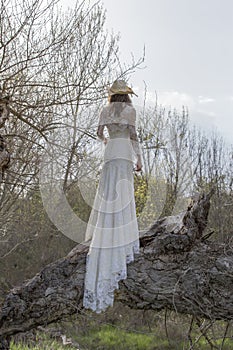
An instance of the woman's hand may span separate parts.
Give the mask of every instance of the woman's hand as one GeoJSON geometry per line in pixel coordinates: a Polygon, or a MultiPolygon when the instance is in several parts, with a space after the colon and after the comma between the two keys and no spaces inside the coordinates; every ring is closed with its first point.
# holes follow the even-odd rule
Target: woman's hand
{"type": "Polygon", "coordinates": [[[141,159],[138,159],[136,165],[136,167],[135,171],[141,171],[142,169],[142,164],[141,159]]]}
{"type": "Polygon", "coordinates": [[[103,141],[105,145],[107,144],[108,140],[105,136],[103,141]]]}

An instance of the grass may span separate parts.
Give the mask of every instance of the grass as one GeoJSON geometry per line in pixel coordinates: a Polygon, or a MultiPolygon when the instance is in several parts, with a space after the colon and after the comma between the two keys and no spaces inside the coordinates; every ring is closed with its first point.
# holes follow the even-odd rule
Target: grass
{"type": "MultiPolygon", "coordinates": [[[[160,322],[151,327],[150,335],[147,328],[139,327],[133,331],[127,330],[127,325],[122,322],[115,325],[99,323],[91,322],[75,323],[68,321],[63,334],[72,339],[79,346],[73,347],[68,345],[64,346],[61,341],[52,339],[47,333],[37,331],[33,341],[30,345],[23,345],[23,343],[17,343],[11,342],[10,350],[99,350],[186,350],[190,348],[187,339],[187,333],[182,325],[172,321],[169,328],[169,341],[165,333],[164,325],[160,322]]],[[[217,349],[221,349],[222,338],[215,339],[214,335],[224,335],[222,326],[218,323],[214,333],[209,335],[217,349]]],[[[202,335],[192,350],[210,350],[211,347],[207,340],[202,335]]],[[[232,332],[230,330],[228,338],[226,338],[222,350],[233,350],[233,337],[231,337],[232,332]]],[[[195,338],[200,335],[195,328],[192,335],[193,343],[195,343],[195,338]]]]}
{"type": "Polygon", "coordinates": [[[46,342],[43,344],[41,344],[41,343],[37,345],[32,347],[30,346],[24,345],[20,343],[16,344],[13,341],[10,346],[10,350],[65,350],[63,349],[72,350],[76,349],[78,348],[64,346],[57,342],[53,341],[51,342],[46,342]]]}
{"type": "MultiPolygon", "coordinates": [[[[109,326],[103,326],[97,331],[92,330],[86,335],[77,336],[77,339],[80,345],[80,350],[86,349],[95,350],[126,350],[124,349],[131,350],[170,350],[170,348],[167,340],[159,339],[159,337],[143,334],[133,332],[129,332],[107,325],[109,326]]],[[[10,350],[65,350],[77,350],[77,348],[65,346],[58,342],[49,340],[46,335],[41,335],[40,340],[38,340],[38,345],[32,346],[23,345],[22,343],[15,344],[13,341],[11,344],[10,350]]]]}
{"type": "Polygon", "coordinates": [[[26,345],[21,342],[14,343],[16,342],[12,341],[11,340],[10,346],[10,350],[62,350],[66,349],[67,350],[77,350],[77,347],[65,346],[60,342],[55,340],[53,340],[46,334],[38,331],[36,339],[36,345],[26,345]]]}
{"type": "Polygon", "coordinates": [[[150,335],[143,334],[132,332],[128,332],[114,327],[108,326],[104,326],[99,330],[90,332],[88,335],[80,337],[80,344],[84,343],[89,349],[120,350],[145,350],[145,349],[149,350],[162,349],[162,346],[167,345],[167,341],[161,340],[157,337],[150,335]]]}
{"type": "MultiPolygon", "coordinates": [[[[52,340],[46,339],[47,335],[38,341],[38,344],[34,346],[11,342],[10,350],[86,350],[175,350],[188,349],[190,346],[185,347],[183,341],[173,341],[169,343],[167,339],[163,339],[158,336],[154,336],[143,334],[124,331],[109,326],[105,326],[97,331],[91,331],[88,335],[79,337],[80,348],[75,347],[65,346],[59,342],[52,340]]],[[[194,348],[196,350],[210,350],[210,345],[202,338],[194,348]]],[[[226,339],[223,348],[225,350],[229,350],[233,349],[233,339],[226,339]]],[[[220,346],[223,340],[219,339],[216,343],[220,346]]]]}

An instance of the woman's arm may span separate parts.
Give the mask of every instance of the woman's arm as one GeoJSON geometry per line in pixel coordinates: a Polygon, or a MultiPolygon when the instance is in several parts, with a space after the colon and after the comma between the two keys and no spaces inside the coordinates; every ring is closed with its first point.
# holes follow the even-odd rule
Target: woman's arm
{"type": "Polygon", "coordinates": [[[107,139],[103,134],[104,129],[104,125],[99,125],[97,131],[97,135],[100,140],[104,141],[104,145],[105,144],[107,143],[107,139]]]}
{"type": "Polygon", "coordinates": [[[140,150],[139,142],[135,126],[133,125],[129,125],[130,137],[131,141],[134,151],[137,156],[136,171],[141,171],[142,167],[141,148],[140,150]]]}
{"type": "Polygon", "coordinates": [[[104,129],[104,125],[98,125],[97,133],[97,137],[102,140],[104,140],[104,136],[103,133],[104,129]]]}
{"type": "Polygon", "coordinates": [[[107,142],[107,138],[104,136],[103,131],[104,133],[104,128],[105,124],[103,122],[103,109],[100,114],[99,122],[97,130],[97,135],[98,139],[102,140],[102,142],[103,140],[105,145],[107,142]]]}
{"type": "Polygon", "coordinates": [[[137,158],[136,171],[140,171],[142,168],[142,162],[141,151],[137,134],[135,125],[136,121],[136,112],[134,108],[132,115],[132,118],[131,123],[129,126],[130,137],[131,141],[134,151],[137,156],[137,158]]]}

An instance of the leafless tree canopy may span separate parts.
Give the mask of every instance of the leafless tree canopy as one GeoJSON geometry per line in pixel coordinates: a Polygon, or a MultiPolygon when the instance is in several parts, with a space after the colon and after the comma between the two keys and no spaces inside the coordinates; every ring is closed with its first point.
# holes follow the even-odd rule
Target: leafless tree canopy
{"type": "Polygon", "coordinates": [[[74,160],[75,153],[79,147],[79,155],[83,152],[88,138],[93,138],[93,131],[98,119],[98,107],[106,93],[106,86],[116,77],[129,74],[134,68],[142,62],[144,58],[132,62],[127,66],[120,66],[118,56],[118,35],[108,34],[105,28],[105,12],[102,6],[98,2],[93,5],[86,1],[78,1],[74,9],[63,11],[58,1],[54,0],[46,2],[40,0],[30,1],[12,0],[7,1],[2,0],[0,6],[0,61],[1,95],[11,97],[8,106],[9,119],[4,131],[7,141],[7,146],[11,155],[11,164],[9,170],[6,174],[5,181],[1,182],[0,207],[2,214],[3,222],[8,222],[10,210],[19,196],[24,194],[38,184],[38,174],[41,154],[45,145],[53,131],[59,128],[69,128],[72,134],[70,148],[66,150],[67,155],[66,174],[64,181],[64,188],[74,160]],[[92,105],[94,110],[89,112],[92,105]]]}

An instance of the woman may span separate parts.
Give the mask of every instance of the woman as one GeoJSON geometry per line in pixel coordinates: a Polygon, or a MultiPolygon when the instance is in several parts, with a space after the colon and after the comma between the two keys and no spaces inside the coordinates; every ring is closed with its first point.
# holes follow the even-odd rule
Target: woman
{"type": "Polygon", "coordinates": [[[100,114],[99,123],[97,133],[98,137],[105,143],[104,160],[96,195],[88,223],[85,238],[86,242],[91,239],[89,250],[86,261],[86,272],[84,284],[84,291],[83,304],[85,308],[89,308],[98,313],[102,312],[109,306],[113,306],[114,296],[114,290],[119,288],[118,282],[127,277],[127,263],[134,261],[134,254],[139,252],[139,236],[134,195],[134,182],[133,171],[134,161],[136,161],[136,171],[142,170],[141,154],[135,127],[136,119],[136,112],[132,104],[129,94],[135,94],[131,88],[127,86],[123,80],[116,80],[109,90],[109,104],[103,108],[100,114]],[[108,131],[109,138],[104,137],[104,129],[105,125],[108,131]]]}

